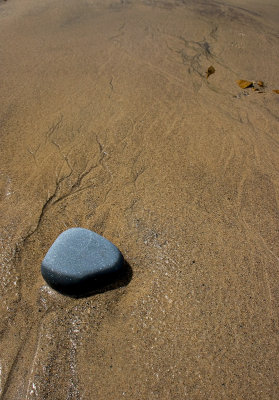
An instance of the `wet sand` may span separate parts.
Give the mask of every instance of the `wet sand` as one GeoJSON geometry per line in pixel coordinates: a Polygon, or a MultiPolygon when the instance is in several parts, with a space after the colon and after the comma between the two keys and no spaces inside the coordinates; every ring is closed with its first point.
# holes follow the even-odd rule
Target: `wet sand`
{"type": "Polygon", "coordinates": [[[186,1],[49,0],[11,0],[0,3],[0,138],[1,164],[0,187],[1,262],[0,281],[0,399],[168,400],[179,399],[275,400],[279,398],[278,327],[279,214],[278,201],[279,184],[278,95],[271,89],[279,89],[278,68],[278,30],[279,8],[276,0],[186,1]],[[79,300],[62,296],[47,287],[40,273],[40,264],[50,245],[63,230],[77,226],[91,229],[111,240],[122,251],[134,274],[128,285],[79,300]],[[235,82],[239,79],[265,82],[264,93],[241,89],[235,82]],[[205,73],[210,64],[217,71],[207,79],[205,73]]]}

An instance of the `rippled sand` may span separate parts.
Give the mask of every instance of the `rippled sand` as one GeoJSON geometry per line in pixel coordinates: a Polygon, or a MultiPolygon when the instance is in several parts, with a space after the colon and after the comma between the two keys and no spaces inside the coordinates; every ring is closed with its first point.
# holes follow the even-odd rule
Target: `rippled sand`
{"type": "Polygon", "coordinates": [[[278,203],[279,182],[278,95],[271,90],[279,89],[278,66],[278,32],[279,6],[276,0],[186,1],[126,0],[10,0],[0,3],[0,138],[1,164],[0,187],[1,260],[0,283],[0,399],[169,400],[275,400],[279,398],[278,327],[279,214],[278,203]],[[40,263],[50,245],[64,229],[76,226],[89,228],[103,235],[119,247],[134,272],[128,285],[87,298],[76,300],[59,295],[46,286],[40,273],[40,263]],[[263,93],[241,89],[235,82],[239,79],[265,82],[263,93]],[[207,79],[205,73],[210,64],[217,71],[207,79]]]}

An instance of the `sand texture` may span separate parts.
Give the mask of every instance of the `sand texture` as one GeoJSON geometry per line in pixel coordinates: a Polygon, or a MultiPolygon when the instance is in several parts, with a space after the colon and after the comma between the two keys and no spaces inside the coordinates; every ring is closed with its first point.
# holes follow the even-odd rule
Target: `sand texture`
{"type": "Polygon", "coordinates": [[[0,398],[4,400],[40,399],[61,400],[279,400],[278,304],[279,300],[279,133],[278,126],[279,84],[279,5],[277,0],[121,0],[9,0],[0,2],[0,220],[1,230],[0,253],[0,398]],[[40,264],[49,247],[62,231],[75,225],[90,229],[110,239],[122,252],[133,273],[129,283],[87,298],[75,299],[63,296],[48,288],[40,274],[40,264]],[[265,87],[241,89],[236,80],[262,81],[265,87]],[[211,65],[216,71],[206,78],[206,72],[211,65]]]}

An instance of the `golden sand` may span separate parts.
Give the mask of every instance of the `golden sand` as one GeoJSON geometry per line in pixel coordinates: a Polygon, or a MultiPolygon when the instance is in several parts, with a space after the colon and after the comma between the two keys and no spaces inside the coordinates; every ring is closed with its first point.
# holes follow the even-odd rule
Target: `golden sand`
{"type": "Polygon", "coordinates": [[[230,0],[226,1],[162,0],[10,0],[0,3],[0,137],[1,164],[0,187],[1,260],[0,281],[0,392],[4,400],[40,399],[61,400],[155,400],[275,400],[279,399],[278,326],[279,215],[278,202],[279,182],[278,93],[278,34],[279,6],[276,0],[230,0]],[[132,281],[126,286],[79,300],[63,297],[46,286],[40,272],[40,264],[50,245],[63,230],[76,226],[91,229],[103,235],[119,247],[133,271],[132,281]],[[237,86],[238,79],[265,83],[261,93],[237,86]],[[215,72],[206,77],[211,65],[215,72]]]}

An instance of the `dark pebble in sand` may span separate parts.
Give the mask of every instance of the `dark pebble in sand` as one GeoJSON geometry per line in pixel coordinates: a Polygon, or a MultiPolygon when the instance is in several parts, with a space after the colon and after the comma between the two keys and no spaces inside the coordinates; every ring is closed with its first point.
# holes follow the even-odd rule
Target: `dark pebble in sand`
{"type": "Polygon", "coordinates": [[[60,234],[50,248],[42,262],[41,269],[42,274],[46,282],[54,289],[64,294],[75,296],[85,296],[97,290],[104,288],[118,280],[122,275],[124,267],[124,261],[121,252],[108,240],[94,232],[83,228],[71,228],[60,234]]]}

